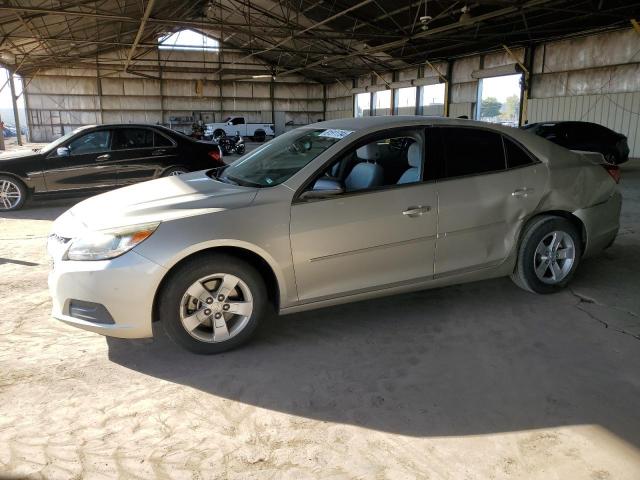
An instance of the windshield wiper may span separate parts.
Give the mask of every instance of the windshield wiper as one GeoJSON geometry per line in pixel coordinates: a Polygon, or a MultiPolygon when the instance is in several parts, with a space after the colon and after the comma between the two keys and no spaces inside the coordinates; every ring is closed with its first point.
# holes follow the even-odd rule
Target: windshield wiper
{"type": "Polygon", "coordinates": [[[237,185],[249,187],[255,187],[259,188],[263,187],[263,185],[253,182],[227,175],[224,178],[236,184],[237,185]]]}

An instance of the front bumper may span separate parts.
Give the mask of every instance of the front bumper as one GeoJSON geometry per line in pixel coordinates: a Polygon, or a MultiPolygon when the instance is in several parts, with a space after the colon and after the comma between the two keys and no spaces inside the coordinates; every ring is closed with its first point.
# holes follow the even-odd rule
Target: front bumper
{"type": "Polygon", "coordinates": [[[143,338],[152,336],[152,311],[155,292],[167,270],[133,251],[129,251],[123,255],[112,260],[96,261],[56,261],[48,279],[49,289],[53,302],[52,317],[73,326],[104,335],[125,338],[143,338]],[[103,306],[110,318],[108,322],[89,321],[85,315],[81,318],[69,309],[73,301],[82,304],[90,303],[103,306]]]}
{"type": "Polygon", "coordinates": [[[622,200],[621,194],[616,190],[614,194],[606,201],[597,205],[575,211],[574,213],[582,222],[585,228],[586,238],[585,250],[582,256],[586,257],[598,252],[605,248],[612,243],[617,235],[619,228],[619,222],[622,200]]]}

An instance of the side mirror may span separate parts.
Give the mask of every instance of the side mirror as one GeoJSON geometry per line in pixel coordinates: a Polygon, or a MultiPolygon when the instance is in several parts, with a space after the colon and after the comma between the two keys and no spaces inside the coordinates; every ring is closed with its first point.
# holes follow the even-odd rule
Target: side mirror
{"type": "Polygon", "coordinates": [[[57,156],[62,157],[66,157],[70,155],[70,149],[67,147],[58,147],[56,151],[57,156]]]}
{"type": "Polygon", "coordinates": [[[299,198],[304,200],[325,198],[342,194],[346,191],[340,182],[334,179],[324,178],[320,178],[315,183],[312,189],[302,193],[299,198]]]}

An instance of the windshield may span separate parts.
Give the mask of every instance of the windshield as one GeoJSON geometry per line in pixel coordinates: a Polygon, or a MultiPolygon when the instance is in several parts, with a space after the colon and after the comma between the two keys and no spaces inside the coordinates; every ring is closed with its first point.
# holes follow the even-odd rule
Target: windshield
{"type": "Polygon", "coordinates": [[[80,127],[64,135],[50,143],[44,146],[40,151],[44,153],[49,152],[55,149],[76,134],[81,131],[87,128],[91,128],[88,126],[84,127],[80,127]]]}
{"type": "Polygon", "coordinates": [[[287,180],[330,147],[352,132],[347,130],[321,129],[297,129],[274,139],[225,168],[222,178],[241,185],[257,187],[268,187],[277,185],[287,180]]]}

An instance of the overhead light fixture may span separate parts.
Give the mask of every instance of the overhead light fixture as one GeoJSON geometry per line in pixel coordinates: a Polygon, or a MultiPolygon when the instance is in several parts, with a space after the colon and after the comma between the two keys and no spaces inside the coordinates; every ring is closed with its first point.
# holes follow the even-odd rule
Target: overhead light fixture
{"type": "Polygon", "coordinates": [[[252,77],[253,79],[270,78],[273,80],[276,80],[276,75],[274,74],[261,74],[259,75],[253,75],[252,77]]]}
{"type": "Polygon", "coordinates": [[[465,6],[461,8],[461,15],[459,19],[459,23],[462,24],[470,24],[473,22],[473,18],[470,13],[470,9],[466,4],[465,6]]]}

